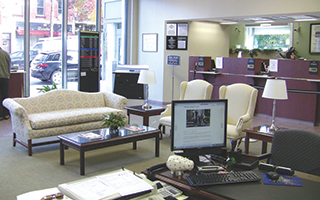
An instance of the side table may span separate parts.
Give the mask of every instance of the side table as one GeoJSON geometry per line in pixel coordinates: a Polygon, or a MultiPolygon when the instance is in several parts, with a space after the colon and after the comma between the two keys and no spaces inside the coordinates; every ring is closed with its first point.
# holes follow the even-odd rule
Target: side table
{"type": "Polygon", "coordinates": [[[152,108],[148,109],[147,110],[142,108],[142,105],[137,105],[139,106],[128,106],[124,108],[127,110],[127,114],[129,118],[129,124],[130,122],[130,114],[138,115],[143,117],[143,125],[145,126],[149,126],[149,117],[151,116],[160,115],[165,109],[165,107],[156,106],[152,106],[152,108]]]}
{"type": "Polygon", "coordinates": [[[258,126],[251,128],[253,129],[245,129],[244,132],[246,132],[245,145],[245,153],[248,154],[249,150],[249,143],[250,138],[256,139],[262,141],[262,148],[261,153],[263,154],[267,152],[267,142],[268,142],[272,143],[274,131],[270,131],[269,128],[269,126],[265,125],[260,125],[262,126],[258,126]]]}

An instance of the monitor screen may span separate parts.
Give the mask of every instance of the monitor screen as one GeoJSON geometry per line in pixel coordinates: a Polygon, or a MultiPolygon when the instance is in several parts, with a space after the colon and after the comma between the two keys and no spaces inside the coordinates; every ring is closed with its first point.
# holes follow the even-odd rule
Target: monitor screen
{"type": "Polygon", "coordinates": [[[182,150],[185,157],[192,159],[195,163],[199,162],[199,155],[210,154],[216,154],[222,147],[226,147],[227,110],[227,99],[220,99],[218,100],[180,100],[172,101],[171,138],[171,151],[182,150]]]}

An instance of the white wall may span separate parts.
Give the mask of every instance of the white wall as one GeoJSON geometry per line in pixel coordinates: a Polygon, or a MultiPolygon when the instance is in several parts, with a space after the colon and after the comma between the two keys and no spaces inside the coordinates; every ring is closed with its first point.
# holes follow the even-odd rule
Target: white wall
{"type": "Polygon", "coordinates": [[[315,12],[319,11],[320,0],[307,0],[303,1],[283,0],[271,0],[267,1],[263,0],[228,0],[226,1],[216,0],[131,0],[135,3],[139,3],[136,15],[138,15],[138,47],[133,47],[132,56],[137,58],[137,64],[148,64],[156,73],[157,85],[150,85],[150,89],[149,100],[169,102],[172,100],[172,67],[166,65],[166,59],[167,55],[180,55],[181,59],[181,66],[177,67],[174,73],[175,80],[174,93],[174,99],[179,98],[179,85],[181,81],[188,79],[188,59],[189,55],[194,55],[211,54],[212,57],[228,55],[229,43],[227,36],[228,28],[208,23],[190,23],[189,30],[188,51],[169,51],[165,50],[165,23],[168,21],[180,21],[189,22],[211,17],[239,17],[263,15],[278,15],[290,13],[294,14],[315,12]],[[142,33],[158,33],[158,51],[154,53],[146,52],[142,52],[142,33]],[[199,39],[209,38],[212,33],[212,39],[204,42],[199,39]],[[199,25],[204,31],[193,30],[199,25]],[[215,45],[220,46],[219,50],[214,50],[215,45]],[[203,43],[208,45],[201,45],[203,43]]]}

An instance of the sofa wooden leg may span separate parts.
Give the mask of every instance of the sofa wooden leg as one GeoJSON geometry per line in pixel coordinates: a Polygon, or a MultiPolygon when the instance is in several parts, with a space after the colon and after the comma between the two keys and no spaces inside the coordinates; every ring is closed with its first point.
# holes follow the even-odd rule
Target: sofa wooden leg
{"type": "Polygon", "coordinates": [[[32,156],[32,141],[30,138],[28,141],[28,155],[31,156],[32,156]]]}
{"type": "Polygon", "coordinates": [[[13,147],[17,146],[16,145],[16,133],[13,133],[13,147]]]}

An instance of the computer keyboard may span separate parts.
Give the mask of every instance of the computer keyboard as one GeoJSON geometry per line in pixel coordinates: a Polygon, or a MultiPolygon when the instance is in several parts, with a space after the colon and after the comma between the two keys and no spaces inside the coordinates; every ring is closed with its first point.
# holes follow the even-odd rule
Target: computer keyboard
{"type": "Polygon", "coordinates": [[[225,184],[240,183],[249,182],[260,181],[261,179],[260,177],[256,175],[257,174],[252,171],[240,171],[238,172],[215,173],[212,173],[208,174],[204,173],[196,174],[187,176],[186,178],[190,185],[193,186],[197,186],[216,185],[225,184]]]}

